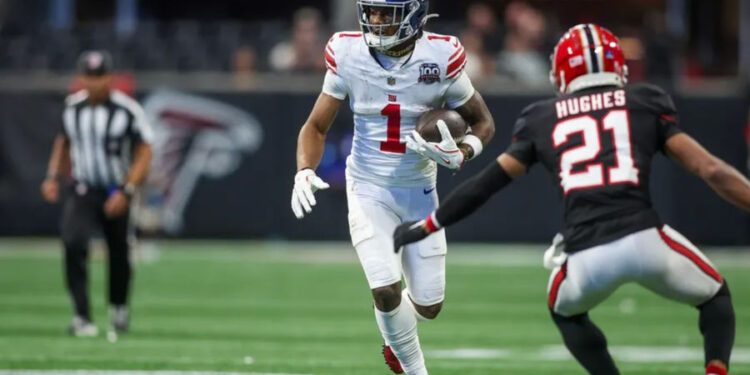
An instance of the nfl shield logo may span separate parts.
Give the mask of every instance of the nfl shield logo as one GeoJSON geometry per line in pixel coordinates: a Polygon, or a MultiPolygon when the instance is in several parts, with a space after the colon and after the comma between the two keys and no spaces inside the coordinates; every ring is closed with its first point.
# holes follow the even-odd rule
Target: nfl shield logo
{"type": "Polygon", "coordinates": [[[392,86],[396,84],[396,79],[393,77],[388,77],[387,80],[387,84],[392,86]]]}
{"type": "Polygon", "coordinates": [[[429,84],[440,81],[440,69],[438,64],[432,63],[425,63],[420,66],[420,74],[418,82],[423,82],[429,84]]]}

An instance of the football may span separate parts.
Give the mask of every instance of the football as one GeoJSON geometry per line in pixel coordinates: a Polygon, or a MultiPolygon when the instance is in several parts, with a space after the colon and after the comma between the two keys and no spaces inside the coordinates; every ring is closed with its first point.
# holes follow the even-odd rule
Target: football
{"type": "Polygon", "coordinates": [[[440,132],[436,124],[437,120],[443,120],[446,124],[454,140],[458,143],[462,141],[468,128],[466,123],[459,113],[453,110],[440,108],[442,109],[434,109],[424,113],[419,118],[417,123],[416,130],[427,142],[439,142],[442,140],[440,132]]]}

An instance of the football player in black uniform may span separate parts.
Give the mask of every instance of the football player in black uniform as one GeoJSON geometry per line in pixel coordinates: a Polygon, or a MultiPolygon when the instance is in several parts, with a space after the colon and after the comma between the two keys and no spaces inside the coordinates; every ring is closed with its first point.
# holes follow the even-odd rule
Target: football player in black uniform
{"type": "Polygon", "coordinates": [[[574,26],[560,39],[553,55],[551,79],[561,95],[556,98],[535,103],[526,108],[517,121],[510,147],[483,171],[465,182],[450,194],[440,207],[424,220],[401,224],[394,233],[395,251],[467,216],[507,184],[538,162],[557,177],[565,208],[565,229],[545,256],[545,265],[553,269],[548,288],[548,306],[568,349],[590,374],[610,375],[619,373],[608,351],[604,335],[588,317],[588,312],[625,282],[636,282],[662,296],[697,307],[700,313],[699,326],[704,338],[706,374],[726,375],[735,331],[735,318],[727,283],[704,255],[688,240],[662,222],[652,206],[649,191],[650,164],[655,154],[661,151],[702,179],[722,197],[739,208],[750,211],[750,182],[736,170],[711,154],[693,139],[679,130],[676,111],[670,97],[659,88],[645,84],[626,85],[627,67],[618,41],[612,33],[596,24],[574,26]]]}

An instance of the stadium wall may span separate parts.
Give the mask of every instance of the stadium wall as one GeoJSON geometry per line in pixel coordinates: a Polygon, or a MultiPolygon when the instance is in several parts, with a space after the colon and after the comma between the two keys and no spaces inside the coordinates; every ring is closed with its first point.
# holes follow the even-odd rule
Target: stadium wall
{"type": "MultiPolygon", "coordinates": [[[[191,121],[190,135],[178,151],[161,156],[176,159],[182,173],[178,176],[163,173],[144,197],[145,205],[138,209],[138,221],[147,234],[185,237],[285,239],[300,240],[347,240],[348,233],[343,175],[343,162],[349,146],[352,128],[349,108],[342,109],[332,128],[320,174],[333,185],[331,190],[317,195],[318,203],[312,215],[298,222],[288,206],[295,166],[296,135],[317,95],[309,94],[253,93],[191,93],[189,97],[200,98],[207,107],[181,106],[164,99],[175,93],[155,92],[141,95],[162,139],[171,137],[169,130],[191,121]],[[179,225],[165,226],[160,218],[171,199],[183,203],[169,215],[180,215],[179,225]],[[164,121],[166,110],[187,112],[182,123],[164,121]],[[226,129],[239,126],[258,126],[263,132],[233,133],[226,129]],[[179,200],[164,193],[164,179],[175,184],[168,194],[181,193],[179,200]],[[251,134],[254,144],[238,142],[236,134],[251,134]],[[236,119],[216,114],[238,110],[236,119]],[[191,178],[190,189],[182,189],[186,173],[191,178]],[[195,155],[204,155],[204,163],[194,163],[195,155]],[[209,143],[195,141],[204,138],[213,139],[209,143]]],[[[46,164],[53,138],[61,126],[62,94],[49,92],[0,93],[0,236],[54,235],[57,231],[60,207],[45,204],[39,195],[39,185],[45,174],[46,164]]],[[[448,233],[450,241],[521,241],[548,242],[561,224],[561,206],[551,179],[541,166],[535,166],[530,173],[497,196],[470,219],[456,225],[448,233]]],[[[717,245],[750,244],[750,218],[723,201],[699,180],[684,172],[663,156],[655,161],[651,183],[656,205],[665,221],[698,243],[717,245]]],[[[710,150],[742,171],[746,171],[747,146],[742,135],[747,113],[747,100],[738,97],[678,96],[675,101],[680,113],[682,128],[701,142],[710,150]]],[[[443,196],[466,177],[478,171],[507,146],[514,120],[524,106],[540,97],[534,96],[493,96],[485,97],[496,121],[497,131],[495,138],[479,159],[468,164],[465,170],[455,175],[441,169],[438,187],[443,196]]]]}

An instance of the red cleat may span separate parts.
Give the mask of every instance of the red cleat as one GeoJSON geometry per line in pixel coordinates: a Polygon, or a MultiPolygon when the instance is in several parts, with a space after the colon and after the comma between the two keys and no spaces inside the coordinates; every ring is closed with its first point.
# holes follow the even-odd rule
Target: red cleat
{"type": "Polygon", "coordinates": [[[402,374],[404,372],[400,363],[398,359],[390,347],[384,344],[382,352],[385,358],[385,362],[392,371],[397,374],[402,374]]]}

